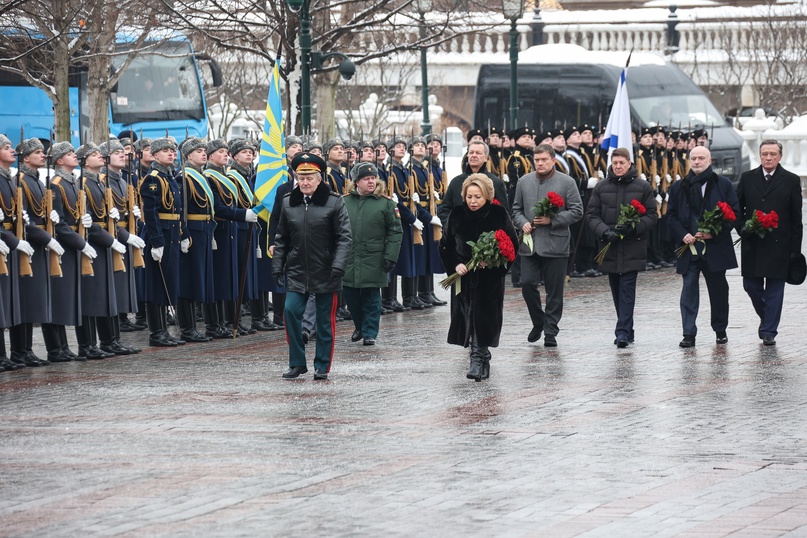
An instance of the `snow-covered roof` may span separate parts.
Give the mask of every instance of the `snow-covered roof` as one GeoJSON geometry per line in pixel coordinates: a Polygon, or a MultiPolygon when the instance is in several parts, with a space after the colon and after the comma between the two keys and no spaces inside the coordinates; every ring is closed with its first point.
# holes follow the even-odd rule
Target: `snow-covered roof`
{"type": "MultiPolygon", "coordinates": [[[[628,53],[624,51],[590,51],[578,45],[570,44],[553,44],[549,45],[538,45],[529,48],[519,53],[519,63],[548,64],[585,64],[612,65],[618,67],[624,67],[628,57],[628,53]]],[[[643,52],[632,52],[630,66],[653,65],[665,65],[666,61],[656,54],[643,52]]],[[[497,62],[490,63],[506,63],[506,59],[499,57],[497,62]]]]}

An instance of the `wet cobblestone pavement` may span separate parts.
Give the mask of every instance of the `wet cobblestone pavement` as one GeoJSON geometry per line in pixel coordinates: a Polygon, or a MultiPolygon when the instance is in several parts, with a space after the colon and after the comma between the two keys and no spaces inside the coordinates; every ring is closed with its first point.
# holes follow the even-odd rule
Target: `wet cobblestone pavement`
{"type": "MultiPolygon", "coordinates": [[[[445,344],[448,308],[385,316],[376,347],[350,343],[351,322],[338,323],[336,354],[330,381],[281,380],[287,361],[284,335],[267,333],[168,350],[149,348],[140,355],[0,374],[0,477],[0,536],[242,536],[807,536],[807,345],[804,332],[807,286],[787,286],[782,324],[776,347],[763,347],[756,335],[757,321],[737,270],[730,272],[731,314],[728,345],[718,346],[708,325],[708,301],[702,284],[700,331],[696,348],[680,350],[679,278],[669,269],[639,274],[635,344],[623,350],[613,346],[613,308],[606,278],[573,279],[568,287],[557,349],[527,343],[528,317],[518,290],[507,289],[502,347],[493,350],[491,380],[479,384],[465,379],[467,351],[445,344]]],[[[146,346],[146,334],[125,335],[124,341],[146,346]]]]}

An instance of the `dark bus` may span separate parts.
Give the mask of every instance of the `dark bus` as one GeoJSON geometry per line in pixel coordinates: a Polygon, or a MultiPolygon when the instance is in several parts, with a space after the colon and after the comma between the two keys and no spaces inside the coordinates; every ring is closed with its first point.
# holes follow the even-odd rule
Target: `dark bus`
{"type": "MultiPolygon", "coordinates": [[[[575,45],[540,45],[520,53],[518,65],[518,126],[526,125],[542,130],[594,122],[604,127],[608,119],[621,71],[627,59],[628,53],[592,52],[575,45]]],[[[692,130],[701,127],[712,133],[711,149],[715,171],[737,181],[740,174],[750,168],[749,155],[745,154],[743,140],[720,114],[701,89],[676,66],[655,55],[647,53],[633,53],[627,79],[633,129],[661,125],[676,130],[692,130]]],[[[503,125],[503,118],[509,118],[510,64],[503,62],[498,64],[487,64],[480,67],[475,99],[474,126],[503,125]]]]}

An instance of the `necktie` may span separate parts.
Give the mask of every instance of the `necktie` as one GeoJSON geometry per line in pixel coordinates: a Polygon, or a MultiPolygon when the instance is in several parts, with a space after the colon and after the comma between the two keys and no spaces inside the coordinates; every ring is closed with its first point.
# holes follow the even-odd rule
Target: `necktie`
{"type": "Polygon", "coordinates": [[[310,196],[305,196],[305,204],[308,205],[311,203],[311,199],[310,196]]]}
{"type": "Polygon", "coordinates": [[[766,181],[769,182],[770,182],[772,176],[770,175],[772,174],[766,174],[765,177],[766,181]]]}

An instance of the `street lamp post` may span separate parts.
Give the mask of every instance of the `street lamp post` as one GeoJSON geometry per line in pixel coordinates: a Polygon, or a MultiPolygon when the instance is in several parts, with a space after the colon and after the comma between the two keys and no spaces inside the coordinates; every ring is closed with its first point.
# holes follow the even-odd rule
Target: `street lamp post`
{"type": "Polygon", "coordinates": [[[339,57],[343,58],[338,67],[340,74],[345,80],[349,80],[355,72],[355,65],[344,53],[336,52],[324,54],[318,51],[311,51],[311,41],[310,26],[311,22],[310,7],[310,0],[286,0],[289,9],[294,13],[298,14],[300,21],[301,76],[301,120],[303,132],[307,134],[311,133],[311,92],[310,77],[312,69],[321,69],[325,61],[334,57],[339,57]]]}
{"type": "Polygon", "coordinates": [[[517,67],[518,61],[518,32],[516,26],[517,20],[522,17],[523,9],[523,0],[502,0],[502,7],[505,18],[509,19],[511,24],[509,33],[510,41],[510,72],[511,76],[510,87],[510,123],[511,129],[515,129],[518,119],[518,89],[517,85],[518,81],[517,67]]]}
{"type": "MultiPolygon", "coordinates": [[[[428,93],[427,54],[426,47],[421,44],[420,51],[421,72],[422,82],[422,89],[421,93],[423,113],[423,118],[421,126],[423,137],[431,133],[431,125],[429,115],[428,93]]],[[[425,14],[432,11],[432,0],[415,0],[415,10],[420,14],[420,36],[422,41],[425,37],[426,33],[426,27],[425,14]]]]}

